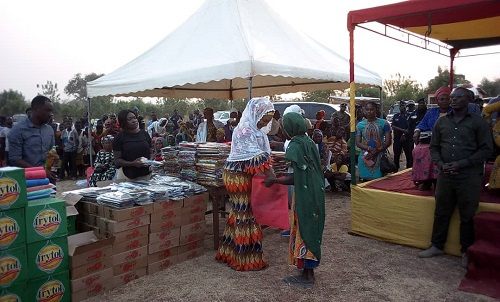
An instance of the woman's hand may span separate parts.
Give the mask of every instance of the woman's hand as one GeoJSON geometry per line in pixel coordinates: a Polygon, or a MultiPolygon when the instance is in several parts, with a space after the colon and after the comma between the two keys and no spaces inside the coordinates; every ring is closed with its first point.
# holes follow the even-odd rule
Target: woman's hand
{"type": "Polygon", "coordinates": [[[271,186],[276,182],[276,178],[269,177],[265,179],[264,178],[263,182],[266,187],[270,187],[271,186]]]}
{"type": "Polygon", "coordinates": [[[413,140],[415,144],[418,144],[419,142],[420,131],[416,130],[413,135],[413,140]]]}
{"type": "Polygon", "coordinates": [[[144,162],[142,158],[138,158],[132,162],[134,167],[139,168],[141,168],[145,166],[144,162]]]}

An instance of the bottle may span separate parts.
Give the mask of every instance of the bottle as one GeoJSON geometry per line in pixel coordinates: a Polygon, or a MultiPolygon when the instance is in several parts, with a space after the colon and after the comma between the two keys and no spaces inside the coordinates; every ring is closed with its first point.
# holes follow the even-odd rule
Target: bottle
{"type": "Polygon", "coordinates": [[[57,146],[53,146],[51,150],[48,152],[45,167],[45,169],[56,173],[59,167],[59,157],[57,153],[57,146]]]}

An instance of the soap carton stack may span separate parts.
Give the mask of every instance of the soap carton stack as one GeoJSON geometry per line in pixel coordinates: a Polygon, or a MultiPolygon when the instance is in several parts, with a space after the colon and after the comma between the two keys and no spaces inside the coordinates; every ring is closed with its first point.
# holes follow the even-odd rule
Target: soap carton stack
{"type": "Polygon", "coordinates": [[[204,240],[206,223],[205,218],[205,214],[207,206],[208,194],[207,193],[180,200],[172,200],[154,203],[154,211],[151,215],[151,221],[148,251],[148,275],[169,267],[180,262],[197,257],[203,254],[204,248],[204,240]]]}
{"type": "Polygon", "coordinates": [[[64,201],[54,198],[44,198],[27,202],[25,173],[24,169],[14,168],[1,168],[0,173],[0,262],[1,267],[0,286],[2,290],[0,299],[15,299],[28,301],[57,299],[59,301],[70,301],[69,271],[67,236],[66,206],[64,201]]]}
{"type": "Polygon", "coordinates": [[[102,293],[113,288],[112,246],[114,242],[114,238],[105,239],[99,240],[92,231],[72,235],[68,237],[69,253],[70,257],[71,291],[72,301],[77,302],[102,293]]]}
{"type": "Polygon", "coordinates": [[[147,248],[149,241],[149,226],[151,222],[151,214],[154,208],[153,204],[149,204],[125,209],[116,209],[102,206],[102,213],[98,221],[99,232],[102,237],[110,238],[114,238],[112,262],[113,272],[113,287],[118,286],[140,277],[146,275],[148,261],[147,252],[147,248]]]}

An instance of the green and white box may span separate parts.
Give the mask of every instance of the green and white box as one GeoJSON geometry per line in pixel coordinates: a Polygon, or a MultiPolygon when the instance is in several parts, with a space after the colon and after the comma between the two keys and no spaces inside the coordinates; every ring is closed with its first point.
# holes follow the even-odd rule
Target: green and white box
{"type": "Polygon", "coordinates": [[[28,297],[28,301],[50,301],[67,302],[71,301],[71,293],[69,279],[69,271],[65,271],[57,273],[51,275],[29,281],[28,297]]]}
{"type": "Polygon", "coordinates": [[[31,243],[67,235],[67,221],[65,201],[57,198],[45,198],[38,200],[29,202],[26,208],[26,243],[31,243]]]}
{"type": "Polygon", "coordinates": [[[27,280],[29,271],[27,260],[27,253],[26,246],[24,245],[19,247],[3,251],[0,252],[0,288],[7,288],[9,287],[27,280]]]}
{"type": "Polygon", "coordinates": [[[30,279],[41,277],[67,270],[69,270],[69,263],[68,244],[67,237],[61,237],[57,238],[53,238],[48,240],[27,244],[28,256],[28,261],[29,275],[30,279]]]}
{"type": "Polygon", "coordinates": [[[26,184],[25,173],[24,169],[20,168],[10,167],[0,168],[0,211],[3,211],[16,208],[21,208],[27,206],[27,191],[26,184]]]}
{"type": "Polygon", "coordinates": [[[4,250],[13,248],[24,245],[26,241],[25,210],[21,208],[0,212],[0,250],[4,250]]]}

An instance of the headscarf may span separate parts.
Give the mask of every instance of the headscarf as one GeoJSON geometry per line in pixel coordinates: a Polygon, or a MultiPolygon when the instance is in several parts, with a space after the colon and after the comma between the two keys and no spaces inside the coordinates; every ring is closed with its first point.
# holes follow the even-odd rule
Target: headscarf
{"type": "Polygon", "coordinates": [[[163,147],[166,147],[167,146],[166,141],[164,138],[160,137],[154,137],[153,140],[153,151],[156,153],[161,152],[161,149],[159,150],[156,149],[156,143],[157,141],[161,141],[163,145],[163,147]]]}
{"type": "Polygon", "coordinates": [[[450,95],[451,93],[451,89],[447,86],[442,86],[437,90],[436,91],[434,96],[436,100],[437,100],[439,96],[443,94],[447,94],[450,95]]]}
{"type": "Polygon", "coordinates": [[[319,110],[316,115],[316,116],[318,120],[322,120],[325,116],[325,111],[323,110],[319,110]]]}
{"type": "Polygon", "coordinates": [[[227,160],[229,162],[245,161],[263,153],[270,155],[271,152],[268,138],[257,126],[258,123],[266,113],[274,112],[274,107],[268,98],[253,98],[248,103],[243,113],[240,121],[238,125],[234,130],[232,139],[231,152],[227,160]]]}
{"type": "Polygon", "coordinates": [[[284,128],[292,138],[284,157],[292,163],[294,180],[295,200],[295,209],[297,214],[300,234],[307,247],[319,261],[321,258],[321,246],[325,217],[325,205],[324,178],[319,155],[315,143],[305,134],[306,130],[306,126],[304,118],[299,113],[290,113],[283,116],[283,120],[284,128]]]}
{"type": "Polygon", "coordinates": [[[286,115],[287,113],[294,112],[300,114],[301,114],[301,110],[300,106],[299,106],[295,104],[290,106],[289,106],[284,110],[283,115],[286,115]]]}

